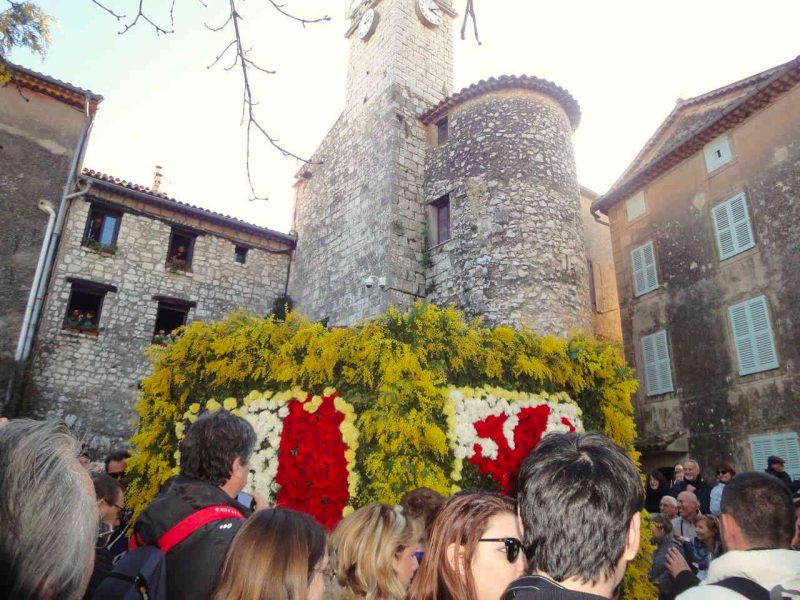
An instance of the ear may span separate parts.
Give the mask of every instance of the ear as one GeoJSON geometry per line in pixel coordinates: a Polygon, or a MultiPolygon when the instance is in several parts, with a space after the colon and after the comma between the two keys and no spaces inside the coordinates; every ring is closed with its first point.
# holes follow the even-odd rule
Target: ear
{"type": "Polygon", "coordinates": [[[721,535],[724,545],[727,550],[743,550],[747,549],[742,536],[741,529],[730,514],[722,513],[720,516],[721,535]]]}
{"type": "Polygon", "coordinates": [[[240,458],[236,457],[233,462],[231,466],[231,477],[239,476],[246,481],[248,473],[247,465],[243,464],[240,458]]]}
{"type": "Polygon", "coordinates": [[[464,557],[463,546],[452,543],[446,547],[446,557],[449,565],[452,570],[463,576],[465,571],[464,566],[464,557]]]}
{"type": "Polygon", "coordinates": [[[626,562],[633,560],[637,553],[640,545],[641,527],[641,516],[639,512],[637,512],[632,517],[629,525],[625,548],[623,554],[622,559],[626,562]]]}

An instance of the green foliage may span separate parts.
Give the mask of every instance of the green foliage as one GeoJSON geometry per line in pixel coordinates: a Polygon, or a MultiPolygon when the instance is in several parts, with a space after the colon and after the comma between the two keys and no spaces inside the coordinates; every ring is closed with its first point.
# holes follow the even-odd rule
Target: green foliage
{"type": "MultiPolygon", "coordinates": [[[[132,441],[137,451],[129,466],[134,477],[127,494],[131,507],[140,511],[174,470],[177,441],[175,427],[191,403],[205,403],[209,398],[244,397],[253,390],[300,388],[318,395],[328,386],[343,391],[358,415],[359,447],[355,458],[362,484],[354,507],[373,501],[396,502],[405,491],[422,485],[448,495],[454,483],[448,479],[453,458],[446,439],[446,418],[443,412],[447,385],[479,387],[487,384],[525,392],[564,391],[577,400],[586,417],[586,428],[602,431],[639,460],[633,446],[635,431],[630,397],[638,385],[614,345],[579,334],[567,340],[506,327],[487,328],[478,320],[467,322],[459,311],[418,302],[406,314],[393,309],[373,320],[345,329],[328,329],[290,311],[283,320],[236,313],[217,323],[192,323],[172,345],[150,349],[155,363],[153,373],[143,381],[139,405],[140,427],[132,441]]],[[[652,598],[652,587],[647,581],[648,560],[637,559],[625,584],[630,598],[652,598]]],[[[462,483],[487,488],[487,482],[465,464],[462,483]]],[[[652,549],[645,540],[644,552],[652,549]]]]}
{"type": "Polygon", "coordinates": [[[11,74],[4,61],[14,48],[27,48],[32,52],[44,57],[48,45],[50,41],[50,26],[53,19],[32,2],[18,2],[8,1],[9,7],[0,12],[0,86],[10,79],[11,74]]]}

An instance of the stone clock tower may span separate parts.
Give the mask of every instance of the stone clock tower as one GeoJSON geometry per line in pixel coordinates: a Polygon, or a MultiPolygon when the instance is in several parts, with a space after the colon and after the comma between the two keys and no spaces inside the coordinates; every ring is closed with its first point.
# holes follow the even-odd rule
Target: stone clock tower
{"type": "Polygon", "coordinates": [[[349,9],[350,25],[346,33],[350,46],[346,101],[342,114],[297,179],[294,227],[299,239],[291,269],[288,290],[298,309],[314,320],[328,319],[329,325],[347,325],[383,312],[391,304],[403,309],[425,294],[425,270],[422,254],[426,232],[423,187],[426,152],[426,129],[418,117],[452,93],[453,68],[452,21],[455,15],[448,0],[354,0],[349,9]]]}

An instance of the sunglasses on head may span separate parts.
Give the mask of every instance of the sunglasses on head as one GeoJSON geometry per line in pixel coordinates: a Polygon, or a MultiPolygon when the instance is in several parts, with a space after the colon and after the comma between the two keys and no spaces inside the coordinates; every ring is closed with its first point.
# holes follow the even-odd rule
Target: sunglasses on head
{"type": "Polygon", "coordinates": [[[479,542],[504,542],[506,555],[509,563],[514,563],[518,557],[523,547],[522,542],[516,538],[506,537],[508,538],[483,538],[479,539],[479,542]]]}

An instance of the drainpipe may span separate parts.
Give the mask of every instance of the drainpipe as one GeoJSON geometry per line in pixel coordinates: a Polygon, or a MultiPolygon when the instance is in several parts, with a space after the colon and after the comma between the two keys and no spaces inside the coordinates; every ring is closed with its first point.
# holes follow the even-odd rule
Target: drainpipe
{"type": "Polygon", "coordinates": [[[56,215],[55,211],[51,203],[41,199],[37,207],[48,214],[49,218],[34,277],[27,303],[22,326],[19,337],[15,355],[15,361],[19,362],[22,357],[23,349],[26,344],[28,332],[39,282],[41,278],[47,253],[47,243],[53,231],[56,215]]]}
{"type": "Polygon", "coordinates": [[[594,207],[594,204],[590,209],[590,213],[596,222],[600,224],[605,226],[610,227],[609,223],[605,221],[602,221],[600,216],[598,213],[598,208],[594,207]]]}
{"type": "Polygon", "coordinates": [[[52,271],[55,254],[57,250],[71,199],[84,195],[89,191],[91,185],[71,194],[72,187],[76,185],[78,172],[86,147],[89,132],[93,122],[93,117],[89,110],[91,98],[88,94],[85,98],[85,122],[80,134],[70,168],[53,228],[48,239],[44,243],[46,247],[46,255],[43,268],[38,281],[34,281],[32,288],[35,292],[34,302],[31,311],[31,316],[26,328],[21,332],[22,348],[18,350],[19,360],[26,360],[29,355],[52,271]]]}

